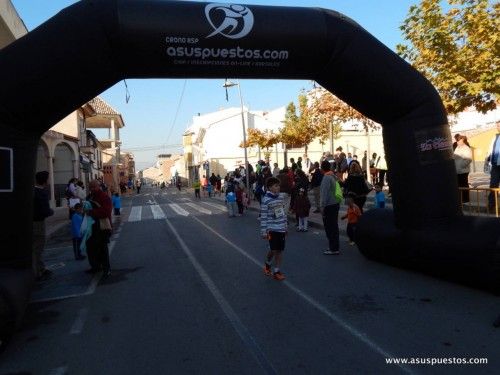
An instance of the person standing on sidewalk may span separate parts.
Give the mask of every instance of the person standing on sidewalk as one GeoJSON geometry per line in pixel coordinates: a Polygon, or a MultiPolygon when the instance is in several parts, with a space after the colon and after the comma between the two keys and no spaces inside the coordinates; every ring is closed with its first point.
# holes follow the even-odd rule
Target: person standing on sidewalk
{"type": "Polygon", "coordinates": [[[82,241],[81,226],[82,226],[83,218],[82,213],[83,215],[83,207],[81,203],[77,203],[74,207],[74,213],[71,221],[72,237],[73,249],[75,260],[84,260],[86,257],[82,255],[80,249],[82,241]]]}
{"type": "Polygon", "coordinates": [[[312,175],[311,182],[311,188],[313,192],[314,196],[314,200],[316,209],[315,209],[314,213],[319,213],[321,212],[320,205],[320,187],[323,176],[321,172],[320,167],[318,162],[314,162],[314,171],[312,175]]]}
{"type": "MultiPolygon", "coordinates": [[[[454,152],[453,157],[455,164],[457,176],[457,182],[459,188],[469,188],[468,176],[470,172],[470,165],[472,162],[472,151],[469,144],[466,136],[460,135],[457,140],[457,146],[454,152]]],[[[469,194],[469,190],[459,190],[460,203],[466,203],[470,201],[469,194]]]]}
{"type": "Polygon", "coordinates": [[[261,223],[260,228],[262,238],[269,240],[270,249],[267,254],[264,269],[264,273],[269,276],[273,275],[274,279],[281,281],[286,279],[280,269],[282,257],[282,253],[285,248],[285,239],[287,231],[287,217],[284,198],[284,194],[280,194],[280,180],[274,177],[269,177],[266,182],[267,191],[262,199],[261,206],[261,223]],[[272,270],[272,262],[274,258],[274,270],[272,270]]]}
{"type": "MultiPolygon", "coordinates": [[[[500,183],[500,121],[496,122],[497,133],[493,139],[491,145],[489,149],[489,153],[487,159],[491,167],[490,174],[490,188],[498,188],[500,183]]],[[[488,203],[489,209],[495,209],[495,192],[490,192],[488,199],[488,203]]]]}
{"type": "Polygon", "coordinates": [[[112,204],[114,211],[114,215],[116,216],[120,216],[121,212],[121,200],[120,196],[118,192],[115,192],[113,195],[112,200],[112,204]]]}
{"type": "Polygon", "coordinates": [[[50,207],[48,193],[46,189],[49,175],[49,172],[45,171],[41,171],[35,174],[34,198],[33,225],[33,266],[35,278],[39,280],[50,277],[52,273],[51,271],[45,268],[45,265],[42,259],[42,254],[45,246],[46,238],[46,232],[45,219],[55,213],[50,207]]]}
{"type": "Polygon", "coordinates": [[[86,211],[86,214],[91,216],[95,222],[92,227],[92,233],[86,244],[87,248],[87,255],[91,269],[86,273],[96,273],[102,270],[105,278],[111,275],[110,267],[108,243],[111,235],[111,219],[112,205],[110,197],[100,187],[99,181],[94,180],[89,183],[90,195],[90,202],[92,206],[91,210],[86,211]],[[104,226],[108,219],[109,229],[104,226]]]}
{"type": "Polygon", "coordinates": [[[334,174],[330,169],[330,161],[324,160],[321,164],[321,170],[323,173],[323,178],[320,187],[320,204],[324,228],[329,244],[329,248],[322,254],[329,255],[336,255],[340,254],[339,247],[339,234],[338,217],[340,205],[335,196],[335,192],[337,179],[334,174]]]}

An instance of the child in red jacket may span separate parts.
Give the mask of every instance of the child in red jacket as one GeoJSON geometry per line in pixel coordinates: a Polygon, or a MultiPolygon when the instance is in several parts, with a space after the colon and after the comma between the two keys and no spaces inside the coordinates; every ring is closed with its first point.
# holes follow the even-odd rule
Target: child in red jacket
{"type": "Polygon", "coordinates": [[[294,202],[294,211],[298,220],[298,226],[297,231],[306,232],[308,231],[308,218],[311,205],[305,189],[301,188],[300,189],[297,196],[294,202]]]}

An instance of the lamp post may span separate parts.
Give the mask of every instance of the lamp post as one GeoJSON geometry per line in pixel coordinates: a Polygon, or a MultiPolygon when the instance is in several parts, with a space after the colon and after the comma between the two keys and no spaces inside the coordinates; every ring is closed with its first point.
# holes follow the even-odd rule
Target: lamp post
{"type": "Polygon", "coordinates": [[[244,110],[243,103],[239,81],[235,83],[230,81],[226,79],[224,84],[223,86],[226,90],[226,100],[227,98],[227,89],[231,87],[238,86],[238,90],[239,94],[241,109],[241,115],[243,135],[244,154],[245,166],[246,185],[248,190],[250,190],[249,179],[249,169],[247,152],[246,141],[246,133],[244,117],[244,110]]]}

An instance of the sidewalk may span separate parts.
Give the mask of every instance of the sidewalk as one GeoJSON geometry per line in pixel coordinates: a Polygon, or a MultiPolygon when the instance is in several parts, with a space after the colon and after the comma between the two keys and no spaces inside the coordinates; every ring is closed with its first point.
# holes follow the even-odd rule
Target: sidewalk
{"type": "Polygon", "coordinates": [[[45,219],[46,229],[46,235],[49,239],[53,234],[66,225],[70,226],[70,223],[68,209],[67,207],[58,207],[54,209],[54,215],[51,216],[45,219]]]}

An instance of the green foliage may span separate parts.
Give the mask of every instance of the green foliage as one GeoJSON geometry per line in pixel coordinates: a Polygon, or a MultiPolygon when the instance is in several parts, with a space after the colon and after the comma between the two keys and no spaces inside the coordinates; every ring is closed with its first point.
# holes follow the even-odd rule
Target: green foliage
{"type": "Polygon", "coordinates": [[[449,114],[459,113],[470,106],[484,113],[495,108],[500,89],[500,42],[499,38],[500,22],[498,15],[500,8],[499,2],[491,4],[489,0],[447,0],[450,8],[444,13],[439,0],[421,0],[420,4],[410,7],[408,15],[401,28],[404,38],[410,43],[407,45],[401,44],[397,46],[397,53],[408,61],[429,79],[439,92],[449,114]]]}

